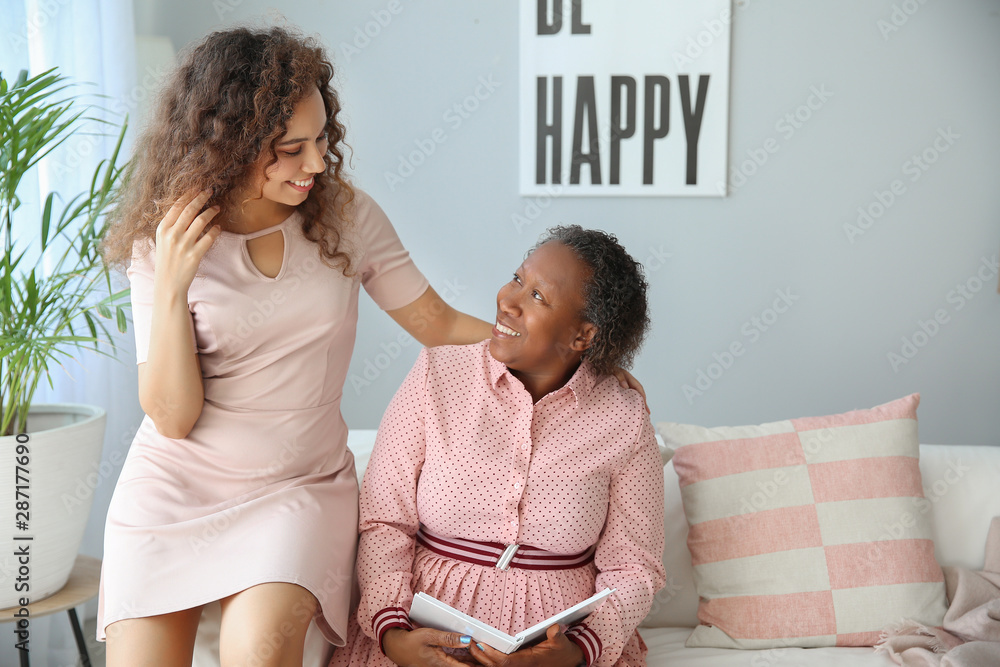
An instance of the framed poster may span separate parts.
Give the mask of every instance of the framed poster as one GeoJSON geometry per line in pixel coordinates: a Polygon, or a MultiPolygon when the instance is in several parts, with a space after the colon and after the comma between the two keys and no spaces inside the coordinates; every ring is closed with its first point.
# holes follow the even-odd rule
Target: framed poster
{"type": "Polygon", "coordinates": [[[591,196],[725,196],[727,172],[731,0],[520,0],[520,129],[519,190],[521,195],[553,194],[591,196]]]}

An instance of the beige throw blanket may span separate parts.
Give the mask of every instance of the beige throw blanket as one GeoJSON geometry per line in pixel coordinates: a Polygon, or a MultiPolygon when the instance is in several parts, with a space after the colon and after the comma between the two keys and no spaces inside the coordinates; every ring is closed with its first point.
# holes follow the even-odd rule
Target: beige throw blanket
{"type": "Polygon", "coordinates": [[[941,627],[928,627],[912,621],[904,621],[883,631],[883,636],[875,648],[876,652],[887,652],[895,662],[906,667],[982,667],[1000,664],[1000,517],[994,517],[987,539],[984,570],[976,572],[962,568],[946,566],[942,568],[945,576],[947,596],[950,603],[941,627]]]}

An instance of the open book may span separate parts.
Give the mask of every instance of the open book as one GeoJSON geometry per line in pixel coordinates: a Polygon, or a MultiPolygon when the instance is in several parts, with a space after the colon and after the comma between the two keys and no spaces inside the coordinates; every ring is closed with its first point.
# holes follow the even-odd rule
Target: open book
{"type": "Polygon", "coordinates": [[[606,597],[617,589],[606,589],[585,600],[513,636],[500,631],[422,592],[418,592],[414,597],[409,614],[410,620],[426,627],[469,635],[476,641],[485,643],[500,651],[509,654],[545,635],[547,628],[556,623],[570,625],[586,617],[598,607],[606,597]]]}

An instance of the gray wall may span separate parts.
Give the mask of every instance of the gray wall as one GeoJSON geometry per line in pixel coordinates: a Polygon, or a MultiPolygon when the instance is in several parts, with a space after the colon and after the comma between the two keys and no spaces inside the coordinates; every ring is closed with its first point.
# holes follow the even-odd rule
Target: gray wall
{"type": "MultiPolygon", "coordinates": [[[[1000,7],[996,0],[896,1],[914,13],[896,15],[900,29],[883,34],[878,21],[892,22],[893,2],[886,0],[825,3],[784,0],[744,2],[735,8],[732,50],[730,164],[738,170],[728,199],[553,197],[536,210],[517,194],[517,3],[464,0],[432,3],[401,0],[403,10],[358,53],[346,56],[341,49],[387,0],[291,4],[283,10],[287,21],[319,34],[335,59],[347,112],[355,178],[386,209],[419,266],[456,307],[491,321],[495,294],[543,228],[573,222],[614,232],[637,258],[648,261],[654,328],[634,371],[647,388],[654,419],[715,425],[753,423],[867,407],[919,391],[922,442],[1000,445],[1000,306],[995,269],[976,271],[1000,251],[1000,7]],[[449,137],[411,177],[391,191],[382,175],[439,126],[449,137]],[[490,75],[501,85],[460,127],[452,129],[441,116],[490,75]],[[851,243],[845,229],[898,178],[901,195],[851,243]],[[792,134],[781,120],[807,102],[814,88],[832,93],[792,134]],[[700,370],[716,376],[702,395],[685,397],[683,385],[695,385],[700,370]],[[771,138],[779,148],[760,167],[745,161],[771,138]],[[709,366],[736,341],[745,351],[726,368],[709,366]],[[927,151],[936,161],[914,181],[912,157],[927,151]],[[796,298],[784,313],[771,317],[777,289],[796,298]],[[953,133],[946,152],[933,154],[938,130],[953,133]],[[538,213],[532,223],[518,229],[511,216],[538,213]],[[889,352],[907,360],[893,369],[889,352]],[[902,349],[915,336],[921,347],[902,349]],[[980,290],[963,297],[957,287],[980,290]]],[[[137,33],[168,34],[177,49],[216,27],[269,15],[261,1],[136,0],[137,33]]],[[[357,392],[348,381],[342,408],[351,427],[373,427],[419,351],[412,342],[357,392]]],[[[385,365],[400,329],[364,297],[351,375],[362,378],[367,363],[385,365]]]]}

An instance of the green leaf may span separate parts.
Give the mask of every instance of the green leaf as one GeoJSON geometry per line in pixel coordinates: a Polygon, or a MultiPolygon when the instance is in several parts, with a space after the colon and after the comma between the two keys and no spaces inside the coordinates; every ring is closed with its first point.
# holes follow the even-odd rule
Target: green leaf
{"type": "Polygon", "coordinates": [[[26,306],[33,307],[37,302],[38,292],[35,272],[35,268],[32,268],[25,282],[25,286],[26,306]]]}
{"type": "Polygon", "coordinates": [[[92,316],[89,311],[84,311],[83,314],[85,318],[86,322],[91,333],[92,337],[97,338],[97,328],[92,316]]]}
{"type": "Polygon", "coordinates": [[[120,306],[116,308],[117,322],[118,331],[121,333],[125,333],[127,330],[127,322],[125,314],[123,309],[120,306]]]}
{"type": "Polygon", "coordinates": [[[51,192],[46,198],[42,216],[41,235],[41,246],[43,252],[47,246],[51,217],[53,198],[55,193],[51,192]]]}

